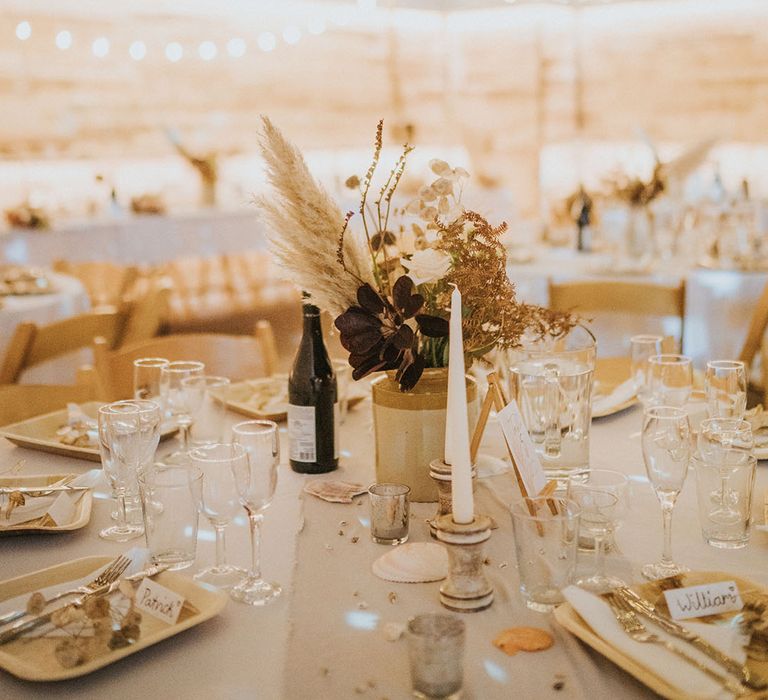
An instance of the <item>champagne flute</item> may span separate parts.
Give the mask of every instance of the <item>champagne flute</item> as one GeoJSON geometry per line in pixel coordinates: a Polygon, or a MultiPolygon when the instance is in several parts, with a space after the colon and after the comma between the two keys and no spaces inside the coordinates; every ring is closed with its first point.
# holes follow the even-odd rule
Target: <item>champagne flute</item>
{"type": "Polygon", "coordinates": [[[159,400],[161,394],[160,390],[161,378],[161,370],[169,364],[169,360],[162,358],[140,358],[133,361],[133,384],[134,398],[139,399],[159,400]]]}
{"type": "Polygon", "coordinates": [[[182,382],[186,378],[194,376],[202,376],[205,368],[204,363],[196,361],[174,361],[161,368],[161,375],[160,388],[165,410],[170,417],[174,419],[180,430],[180,449],[171,454],[165,461],[170,462],[183,462],[186,458],[189,451],[189,430],[192,423],[192,418],[188,403],[189,395],[184,389],[182,382]]]}
{"type": "Polygon", "coordinates": [[[234,476],[241,503],[248,514],[252,548],[252,565],[247,577],[231,590],[231,596],[235,600],[256,606],[263,606],[275,600],[281,593],[281,587],[277,584],[264,581],[261,574],[260,557],[260,527],[263,520],[262,512],[270,504],[275,491],[277,480],[277,468],[279,461],[279,438],[277,425],[273,421],[253,420],[239,423],[233,427],[234,441],[246,449],[248,458],[245,462],[239,461],[233,465],[234,476]]]}
{"type": "Polygon", "coordinates": [[[686,411],[680,407],[659,406],[650,408],[645,411],[641,442],[646,472],[662,508],[664,539],[662,555],[659,562],[645,565],[642,569],[642,575],[649,579],[656,579],[674,575],[689,570],[685,567],[677,564],[672,560],[671,545],[671,524],[673,509],[686,477],[692,449],[690,423],[686,411]]]}
{"type": "Polygon", "coordinates": [[[692,390],[693,380],[692,361],[690,357],[676,354],[661,354],[653,356],[648,359],[648,370],[650,391],[649,404],[656,406],[682,407],[687,404],[692,390]]]}
{"type": "Polygon", "coordinates": [[[159,442],[161,418],[160,408],[155,402],[144,400],[114,402],[100,407],[98,413],[99,444],[103,467],[117,500],[117,523],[100,531],[100,538],[123,543],[144,533],[143,525],[127,521],[125,500],[138,494],[138,473],[152,458],[159,442]]]}
{"type": "Polygon", "coordinates": [[[730,418],[739,419],[743,418],[746,408],[747,390],[746,364],[740,361],[720,360],[707,362],[705,377],[705,391],[707,399],[709,417],[714,418],[730,418]]]}
{"type": "Polygon", "coordinates": [[[650,357],[662,354],[662,336],[656,335],[636,335],[630,338],[631,346],[631,374],[636,392],[641,404],[645,405],[650,395],[650,386],[648,374],[648,361],[650,357]]]}
{"type": "Polygon", "coordinates": [[[231,587],[243,579],[246,573],[243,569],[227,564],[225,532],[227,527],[240,509],[239,497],[235,481],[235,472],[247,469],[248,454],[242,445],[233,443],[221,443],[201,446],[190,452],[190,462],[202,472],[202,492],[200,502],[200,512],[206,516],[215,530],[216,542],[216,556],[215,565],[207,568],[195,575],[195,579],[223,588],[231,587]]]}

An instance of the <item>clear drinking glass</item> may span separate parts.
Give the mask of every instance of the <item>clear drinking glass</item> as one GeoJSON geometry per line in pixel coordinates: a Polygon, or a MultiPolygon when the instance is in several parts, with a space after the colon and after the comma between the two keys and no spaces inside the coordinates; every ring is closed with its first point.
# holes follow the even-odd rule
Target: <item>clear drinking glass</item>
{"type": "Polygon", "coordinates": [[[692,459],[696,478],[699,513],[703,536],[707,543],[715,547],[731,549],[744,548],[748,542],[750,534],[752,510],[752,499],[755,481],[756,463],[755,457],[742,451],[732,450],[720,454],[715,462],[705,460],[701,455],[697,455],[692,459]]]}
{"type": "Polygon", "coordinates": [[[465,642],[465,623],[456,616],[438,613],[420,614],[409,620],[406,629],[413,693],[415,697],[425,700],[459,698],[463,682],[463,661],[465,642]]]}
{"type": "Polygon", "coordinates": [[[380,544],[397,545],[407,541],[409,530],[409,499],[410,487],[403,484],[381,483],[372,485],[368,490],[371,514],[371,537],[373,541],[380,544]]]}
{"type": "Polygon", "coordinates": [[[188,466],[155,465],[153,469],[144,471],[138,478],[142,504],[146,542],[153,563],[167,565],[170,570],[184,569],[192,565],[195,561],[202,482],[202,473],[198,469],[188,466]]]}
{"type": "Polygon", "coordinates": [[[190,454],[191,464],[202,472],[201,513],[206,516],[215,530],[216,540],[216,564],[196,574],[194,578],[221,588],[231,587],[243,579],[246,573],[244,569],[227,564],[225,532],[228,525],[241,509],[235,478],[236,471],[246,469],[248,457],[245,449],[242,445],[233,443],[223,443],[202,446],[192,450],[190,454]]]}
{"type": "Polygon", "coordinates": [[[142,524],[128,522],[126,515],[126,500],[136,496],[138,492],[137,476],[142,467],[150,461],[159,443],[161,412],[159,405],[149,400],[116,401],[100,407],[98,413],[99,444],[103,468],[117,500],[117,523],[99,532],[101,538],[119,542],[124,542],[139,536],[144,532],[142,524]]]}
{"type": "Polygon", "coordinates": [[[650,390],[647,403],[654,406],[661,406],[684,407],[689,400],[693,383],[692,358],[683,355],[673,354],[661,354],[653,356],[648,359],[648,374],[650,390]]]}
{"type": "Polygon", "coordinates": [[[260,606],[270,603],[281,594],[281,587],[277,584],[264,581],[261,574],[260,553],[260,527],[263,520],[262,511],[269,506],[275,491],[277,480],[277,469],[279,462],[279,438],[278,427],[273,421],[254,420],[238,423],[233,428],[233,440],[247,450],[248,460],[233,465],[235,480],[241,505],[245,508],[249,519],[252,549],[252,565],[247,577],[231,590],[231,596],[236,600],[252,605],[260,606]]]}
{"type": "Polygon", "coordinates": [[[209,444],[220,443],[225,440],[226,408],[227,395],[230,387],[230,381],[227,377],[206,375],[195,375],[184,378],[181,383],[185,396],[186,404],[192,419],[190,427],[190,434],[191,444],[195,446],[209,444]]]}
{"type": "Polygon", "coordinates": [[[337,395],[339,407],[339,423],[344,424],[348,411],[349,396],[350,388],[352,381],[352,368],[346,360],[333,360],[332,364],[337,383],[337,395]]]}
{"type": "Polygon", "coordinates": [[[520,590],[527,607],[538,612],[550,612],[565,599],[560,591],[571,583],[575,567],[579,527],[580,509],[577,503],[567,499],[537,497],[525,499],[511,507],[512,519],[520,580],[520,590]]]}
{"type": "Polygon", "coordinates": [[[741,361],[721,360],[707,362],[705,377],[705,389],[707,400],[709,416],[713,418],[732,418],[739,419],[743,418],[746,408],[747,392],[747,380],[745,364],[741,361]]]}
{"type": "Polygon", "coordinates": [[[751,424],[746,420],[727,418],[710,418],[701,422],[697,437],[697,448],[700,454],[708,461],[718,460],[718,455],[732,450],[736,450],[750,454],[754,447],[754,437],[751,424]]]}
{"type": "MultiPolygon", "coordinates": [[[[609,469],[591,469],[585,477],[578,477],[569,480],[568,489],[572,488],[571,484],[584,484],[607,492],[616,496],[618,502],[614,517],[614,531],[619,529],[626,518],[631,505],[631,485],[627,476],[621,472],[609,469]]],[[[582,551],[592,551],[596,548],[594,538],[582,528],[579,534],[578,548],[582,551]]],[[[618,547],[614,538],[613,533],[609,533],[604,542],[605,552],[618,551],[618,547]]]]}
{"type": "Polygon", "coordinates": [[[644,565],[642,569],[643,575],[651,580],[674,575],[689,570],[673,562],[671,548],[671,525],[673,509],[686,477],[692,449],[692,440],[689,419],[685,410],[679,407],[659,406],[646,409],[641,439],[643,456],[646,472],[662,508],[664,539],[662,555],[658,563],[644,565]]]}
{"type": "Polygon", "coordinates": [[[161,395],[160,389],[162,368],[168,365],[170,361],[165,358],[138,358],[133,363],[133,384],[134,398],[139,399],[159,400],[161,395]]]}
{"type": "Polygon", "coordinates": [[[616,495],[593,485],[582,484],[569,479],[567,497],[579,505],[581,512],[579,528],[579,535],[585,534],[594,541],[594,566],[591,574],[576,581],[579,586],[597,593],[602,593],[626,583],[615,577],[607,577],[605,569],[605,543],[615,530],[619,509],[619,500],[616,495]]]}
{"type": "Polygon", "coordinates": [[[192,418],[188,401],[189,395],[184,389],[182,382],[186,378],[203,375],[205,368],[204,363],[196,361],[174,361],[161,368],[161,382],[160,386],[164,407],[167,414],[173,419],[180,429],[180,449],[169,456],[169,460],[180,460],[186,457],[189,450],[189,429],[192,423],[192,418]]]}
{"type": "Polygon", "coordinates": [[[630,338],[631,348],[631,374],[636,393],[640,402],[645,405],[650,395],[650,384],[648,374],[648,358],[662,354],[663,337],[658,335],[636,335],[630,338]]]}

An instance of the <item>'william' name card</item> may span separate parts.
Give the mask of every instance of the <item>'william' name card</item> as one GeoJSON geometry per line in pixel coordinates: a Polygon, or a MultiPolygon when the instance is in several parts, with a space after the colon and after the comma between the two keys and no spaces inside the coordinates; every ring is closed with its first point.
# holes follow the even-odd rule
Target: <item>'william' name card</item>
{"type": "Polygon", "coordinates": [[[539,458],[524,422],[516,401],[512,399],[497,415],[499,423],[508,446],[517,466],[526,489],[530,497],[534,497],[541,492],[548,482],[540,462],[539,458]]]}
{"type": "Polygon", "coordinates": [[[135,603],[137,608],[171,625],[175,624],[183,607],[184,597],[152,580],[145,578],[138,587],[135,596],[135,603]]]}
{"type": "Polygon", "coordinates": [[[732,611],[737,611],[743,609],[743,604],[736,583],[732,580],[663,591],[672,619],[679,620],[700,617],[732,611]]]}

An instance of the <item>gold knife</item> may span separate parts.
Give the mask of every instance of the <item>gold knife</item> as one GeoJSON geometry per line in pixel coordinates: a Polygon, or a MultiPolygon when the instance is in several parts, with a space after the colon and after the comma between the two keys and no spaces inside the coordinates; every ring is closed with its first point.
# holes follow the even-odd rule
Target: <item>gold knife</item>
{"type": "Polygon", "coordinates": [[[56,611],[68,606],[81,607],[88,598],[108,595],[117,589],[121,581],[137,582],[157,575],[168,568],[168,564],[155,564],[142,571],[107,584],[96,589],[90,593],[82,595],[66,605],[45,613],[40,614],[30,619],[20,621],[0,633],[0,645],[13,641],[26,632],[36,628],[48,622],[56,611]]]}
{"type": "Polygon", "coordinates": [[[752,689],[761,690],[768,688],[768,684],[762,676],[754,673],[744,664],[740,663],[689,629],[657,611],[652,604],[627,587],[621,587],[613,590],[616,594],[620,595],[632,608],[652,621],[668,633],[685,640],[740,679],[743,684],[752,689]]]}

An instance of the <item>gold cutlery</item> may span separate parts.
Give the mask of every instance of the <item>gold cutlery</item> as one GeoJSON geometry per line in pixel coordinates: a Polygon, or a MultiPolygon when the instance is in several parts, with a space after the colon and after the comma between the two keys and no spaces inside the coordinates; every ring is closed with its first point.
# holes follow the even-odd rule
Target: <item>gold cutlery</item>
{"type": "Polygon", "coordinates": [[[752,689],[763,690],[768,687],[768,682],[758,674],[751,671],[748,667],[729,656],[703,638],[656,610],[652,604],[627,587],[616,588],[614,593],[622,599],[637,612],[654,622],[665,631],[688,642],[731,673],[739,678],[741,683],[752,689]]]}
{"type": "Polygon", "coordinates": [[[749,691],[742,685],[729,677],[722,675],[686,652],[680,647],[649,631],[633,609],[625,599],[614,593],[610,593],[605,596],[617,620],[625,632],[635,641],[642,643],[650,643],[662,646],[668,651],[678,656],[697,668],[731,692],[738,696],[744,695],[749,691]]]}
{"type": "MultiPolygon", "coordinates": [[[[154,577],[168,568],[168,564],[155,564],[142,571],[124,578],[115,580],[77,598],[67,605],[78,609],[90,598],[107,596],[116,590],[122,581],[135,582],[154,577]]],[[[58,609],[38,615],[31,619],[17,622],[6,630],[0,633],[0,645],[13,641],[26,632],[49,622],[56,611],[58,609]]]]}
{"type": "Polygon", "coordinates": [[[94,486],[55,485],[46,487],[42,486],[34,487],[0,487],[0,495],[19,493],[33,497],[42,497],[57,492],[77,492],[90,490],[94,486]]]}
{"type": "MultiPolygon", "coordinates": [[[[91,581],[81,586],[55,594],[50,598],[45,600],[44,607],[65,597],[71,595],[88,595],[98,590],[104,586],[112,583],[118,579],[131,563],[130,559],[121,555],[114,560],[110,565],[91,581]]],[[[21,618],[28,614],[26,610],[20,610],[8,613],[0,617],[0,626],[5,625],[21,618]]]]}

